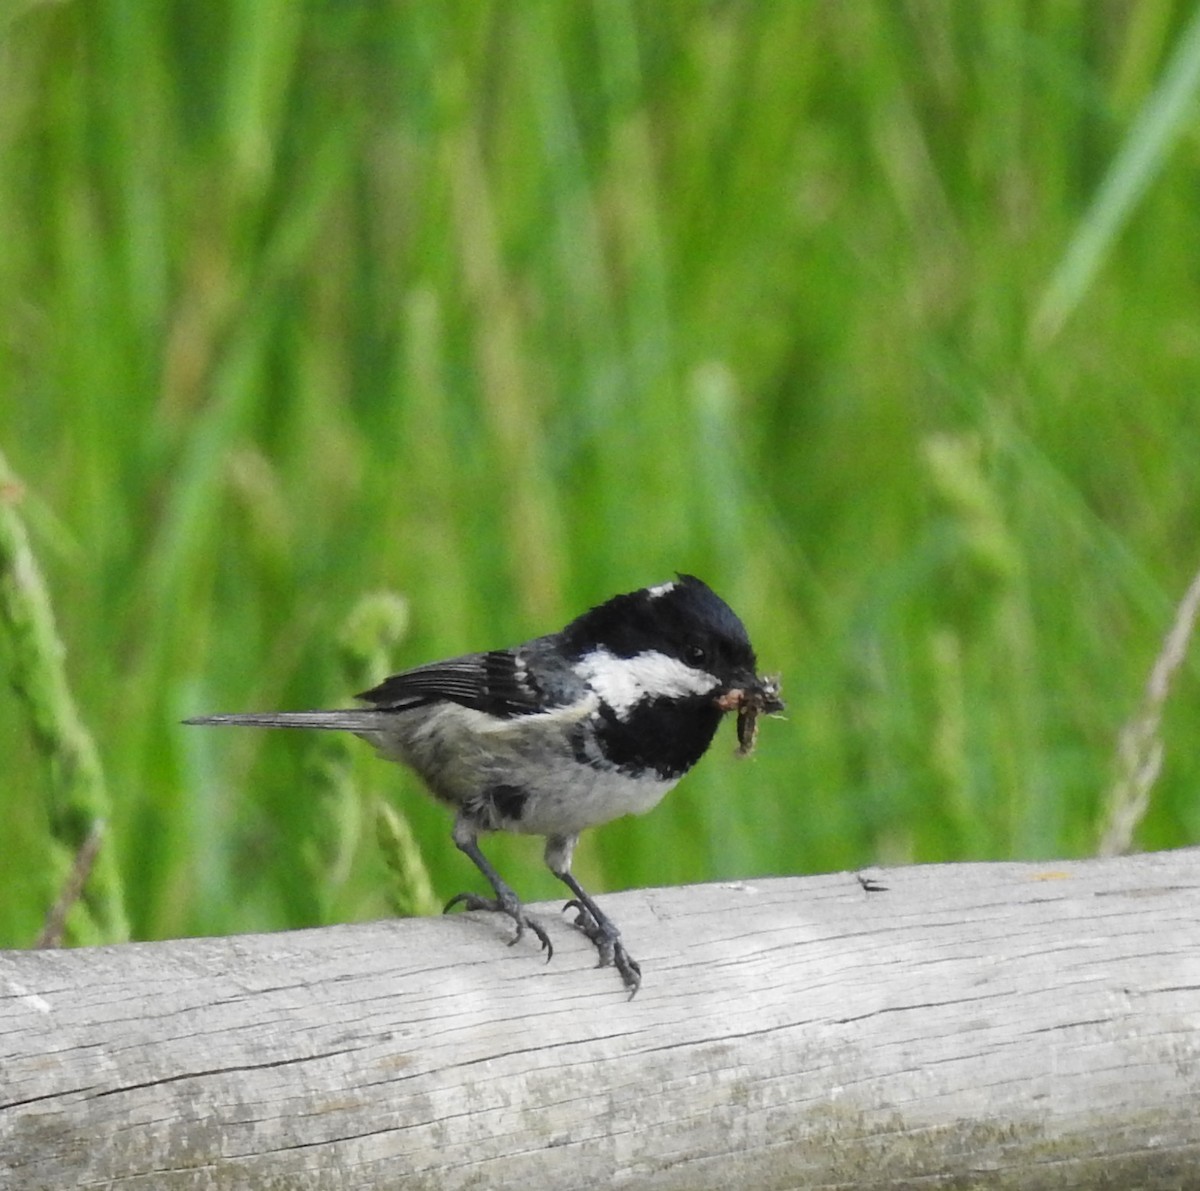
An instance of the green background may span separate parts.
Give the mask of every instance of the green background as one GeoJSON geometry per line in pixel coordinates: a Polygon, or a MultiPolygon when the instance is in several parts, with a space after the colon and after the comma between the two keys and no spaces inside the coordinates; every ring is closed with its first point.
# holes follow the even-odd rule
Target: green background
{"type": "MultiPolygon", "coordinates": [[[[698,770],[651,815],[586,835],[576,870],[596,890],[911,861],[1085,855],[1097,848],[1121,726],[1137,713],[1148,672],[1196,566],[1200,459],[1195,397],[1200,366],[1200,17],[1189,3],[936,1],[301,3],[291,0],[10,2],[0,7],[0,445],[22,485],[7,488],[51,590],[75,700],[98,745],[112,806],[107,841],[136,937],[261,929],[387,914],[389,877],[374,834],[377,797],[407,814],[439,900],[480,881],[449,841],[449,818],[406,773],[320,735],[181,728],[192,713],[344,705],[357,686],[338,644],[361,596],[391,590],[407,602],[408,627],[387,658],[393,668],[547,632],[605,596],[693,570],[741,613],[767,672],[782,672],[788,718],[763,722],[756,756],[736,761],[729,726],[698,770]]],[[[55,804],[65,775],[36,748],[23,700],[0,692],[1,942],[31,943],[63,878],[55,804]]],[[[1171,847],[1199,837],[1196,667],[1179,675],[1162,726],[1166,761],[1136,843],[1171,847]]],[[[525,897],[558,896],[534,840],[491,839],[486,848],[525,897]]]]}

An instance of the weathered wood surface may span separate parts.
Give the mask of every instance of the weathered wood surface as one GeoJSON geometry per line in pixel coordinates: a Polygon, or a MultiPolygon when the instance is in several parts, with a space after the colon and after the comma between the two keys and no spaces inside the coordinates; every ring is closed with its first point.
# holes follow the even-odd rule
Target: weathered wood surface
{"type": "Polygon", "coordinates": [[[915,867],[876,873],[888,890],[869,894],[851,874],[629,892],[604,898],[645,970],[644,988],[632,1002],[554,906],[540,907],[558,949],[547,966],[530,939],[506,948],[507,928],[487,915],[397,921],[252,937],[176,941],[73,951],[0,953],[0,1187],[25,1188],[505,1188],[1167,1188],[1200,1187],[1200,852],[1192,850],[1103,861],[915,867]]]}

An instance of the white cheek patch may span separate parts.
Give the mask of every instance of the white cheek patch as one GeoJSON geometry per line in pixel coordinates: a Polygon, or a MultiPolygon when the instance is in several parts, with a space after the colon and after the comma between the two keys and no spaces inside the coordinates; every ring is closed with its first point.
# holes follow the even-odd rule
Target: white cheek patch
{"type": "Polygon", "coordinates": [[[677,581],[672,580],[647,588],[647,596],[652,599],[657,599],[662,597],[674,590],[677,586],[677,581]]]}
{"type": "Polygon", "coordinates": [[[604,702],[613,708],[619,718],[624,719],[638,702],[645,698],[675,698],[706,694],[718,686],[718,680],[706,672],[690,667],[680,660],[656,651],[647,651],[630,658],[619,658],[604,648],[587,653],[574,668],[604,702]]]}

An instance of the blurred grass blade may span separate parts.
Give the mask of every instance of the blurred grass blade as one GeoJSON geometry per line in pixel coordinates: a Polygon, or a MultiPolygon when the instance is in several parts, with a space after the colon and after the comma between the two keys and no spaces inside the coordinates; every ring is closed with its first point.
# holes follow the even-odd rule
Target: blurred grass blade
{"type": "MultiPolygon", "coordinates": [[[[314,743],[305,786],[314,808],[304,856],[322,904],[322,921],[338,921],[337,901],[352,873],[362,834],[362,794],[356,774],[357,743],[344,733],[328,733],[314,743]]],[[[337,656],[344,684],[351,690],[363,689],[381,682],[391,667],[391,653],[409,630],[408,602],[396,593],[382,591],[365,596],[354,606],[337,635],[337,656]]],[[[410,827],[396,814],[395,838],[407,840],[405,873],[412,876],[405,890],[422,881],[428,891],[430,882],[410,827]]],[[[419,903],[419,896],[396,895],[403,904],[419,903]]],[[[390,855],[385,848],[385,858],[394,870],[390,855]]]]}
{"type": "Polygon", "coordinates": [[[389,904],[396,915],[402,917],[435,915],[442,909],[434,895],[431,881],[417,840],[407,819],[392,806],[380,799],[375,803],[375,821],[378,844],[392,881],[386,892],[389,904]]]}
{"type": "Polygon", "coordinates": [[[1161,771],[1165,750],[1161,732],[1164,709],[1171,690],[1171,681],[1185,659],[1200,611],[1200,572],[1196,573],[1177,609],[1174,622],[1153,665],[1139,711],[1122,729],[1118,743],[1118,776],[1110,793],[1105,819],[1100,834],[1098,854],[1103,856],[1124,855],[1131,849],[1135,832],[1149,809],[1151,793],[1161,771]]]}
{"type": "MultiPolygon", "coordinates": [[[[110,817],[109,801],[95,742],[80,718],[68,685],[63,664],[64,649],[56,630],[49,595],[36,564],[16,508],[22,487],[0,454],[0,627],[8,637],[3,647],[10,680],[24,708],[36,742],[50,764],[51,787],[49,816],[51,865],[50,880],[56,888],[68,888],[78,856],[94,833],[97,823],[110,817]]],[[[111,850],[101,850],[91,868],[91,878],[66,918],[66,933],[71,942],[88,943],[119,941],[129,937],[121,883],[111,850]]]]}
{"type": "MultiPolygon", "coordinates": [[[[381,590],[362,598],[354,608],[341,629],[337,643],[341,671],[354,689],[365,688],[379,683],[392,668],[392,656],[396,647],[408,633],[410,620],[408,602],[402,595],[381,590]]],[[[381,800],[375,800],[376,840],[393,882],[385,894],[394,912],[402,916],[436,915],[441,908],[434,897],[431,879],[417,838],[405,814],[381,800]]]]}
{"type": "Polygon", "coordinates": [[[62,946],[70,911],[77,904],[90,877],[104,840],[106,821],[97,818],[93,823],[89,834],[80,848],[62,889],[46,917],[42,932],[34,944],[35,949],[48,949],[62,946]]]}
{"type": "Polygon", "coordinates": [[[9,27],[25,16],[32,10],[42,5],[48,4],[51,0],[0,0],[0,36],[8,31],[9,27]]]}
{"type": "Polygon", "coordinates": [[[1194,126],[1194,101],[1200,82],[1200,8],[1198,4],[1157,88],[1148,98],[1128,134],[1093,203],[1085,215],[1040,300],[1032,322],[1031,335],[1036,344],[1043,347],[1056,336],[1083,297],[1140,197],[1157,175],[1170,148],[1179,136],[1194,126]]]}

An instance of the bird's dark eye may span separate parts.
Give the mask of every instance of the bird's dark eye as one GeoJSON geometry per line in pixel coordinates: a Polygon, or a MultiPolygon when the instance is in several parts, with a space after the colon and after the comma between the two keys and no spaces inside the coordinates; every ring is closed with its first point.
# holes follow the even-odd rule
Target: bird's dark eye
{"type": "Polygon", "coordinates": [[[696,666],[703,665],[707,660],[708,655],[706,649],[698,643],[692,642],[687,645],[684,652],[685,660],[691,665],[696,666]]]}

